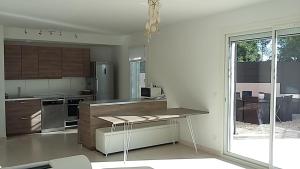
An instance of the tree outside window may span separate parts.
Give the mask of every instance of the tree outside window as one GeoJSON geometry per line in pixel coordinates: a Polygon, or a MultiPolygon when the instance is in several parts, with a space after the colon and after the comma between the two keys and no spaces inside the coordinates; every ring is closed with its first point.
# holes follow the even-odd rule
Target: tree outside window
{"type": "MultiPolygon", "coordinates": [[[[261,62],[271,60],[272,52],[272,44],[271,39],[254,39],[256,40],[251,40],[239,41],[237,44],[237,58],[238,62],[261,62]]],[[[300,35],[296,35],[294,36],[283,36],[278,38],[278,58],[279,62],[300,62],[300,35]]]]}

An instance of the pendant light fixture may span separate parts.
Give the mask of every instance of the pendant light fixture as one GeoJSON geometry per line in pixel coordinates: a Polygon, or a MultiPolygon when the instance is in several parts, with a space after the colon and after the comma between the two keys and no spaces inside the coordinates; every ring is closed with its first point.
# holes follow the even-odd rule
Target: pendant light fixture
{"type": "Polygon", "coordinates": [[[152,34],[159,31],[160,15],[159,11],[160,5],[160,0],[148,0],[148,18],[145,27],[145,34],[148,38],[148,40],[150,39],[152,34]]]}

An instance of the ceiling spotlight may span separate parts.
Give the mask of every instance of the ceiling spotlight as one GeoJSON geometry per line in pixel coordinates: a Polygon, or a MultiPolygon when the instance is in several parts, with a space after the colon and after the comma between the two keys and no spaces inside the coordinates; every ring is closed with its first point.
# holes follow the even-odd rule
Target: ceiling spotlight
{"type": "Polygon", "coordinates": [[[56,32],[54,31],[50,31],[52,30],[49,31],[50,35],[52,35],[56,32]]]}
{"type": "Polygon", "coordinates": [[[40,30],[38,34],[41,36],[42,34],[42,30],[40,30]]]}

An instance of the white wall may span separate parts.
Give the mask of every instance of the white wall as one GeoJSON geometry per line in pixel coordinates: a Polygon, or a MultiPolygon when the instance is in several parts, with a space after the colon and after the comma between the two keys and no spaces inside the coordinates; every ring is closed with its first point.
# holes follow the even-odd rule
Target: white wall
{"type": "Polygon", "coordinates": [[[6,127],[5,118],[5,101],[4,103],[5,91],[4,74],[4,37],[3,26],[0,25],[0,138],[2,137],[6,137],[6,127]]]}
{"type": "Polygon", "coordinates": [[[48,79],[26,80],[6,80],[5,83],[5,91],[9,96],[10,97],[14,97],[18,95],[18,87],[22,88],[21,89],[21,96],[29,96],[50,95],[57,94],[74,95],[78,95],[80,90],[86,89],[86,82],[85,78],[77,77],[76,78],[72,77],[66,77],[62,79],[48,79]]]}
{"type": "Polygon", "coordinates": [[[111,62],[113,61],[113,57],[115,48],[115,46],[94,46],[90,48],[90,53],[91,61],[106,62],[111,62]]]}
{"type": "Polygon", "coordinates": [[[136,46],[134,47],[130,47],[129,50],[129,60],[132,60],[140,58],[141,59],[146,59],[145,52],[145,47],[143,46],[136,46]]]}
{"type": "MultiPolygon", "coordinates": [[[[161,28],[160,32],[152,37],[150,48],[150,54],[147,61],[148,71],[151,81],[159,85],[163,86],[167,95],[169,107],[183,107],[206,110],[210,111],[208,115],[200,115],[191,119],[195,128],[197,143],[203,146],[222,152],[223,148],[223,141],[225,102],[225,58],[226,54],[225,39],[225,35],[229,33],[236,33],[271,27],[275,25],[293,22],[300,22],[300,12],[299,8],[300,4],[300,0],[277,0],[249,7],[204,18],[205,19],[197,19],[179,23],[161,28]]],[[[129,44],[133,46],[146,44],[143,33],[136,33],[131,36],[131,41],[129,44]]],[[[190,137],[184,121],[181,122],[180,139],[186,141],[191,141],[190,137]]]]}
{"type": "MultiPolygon", "coordinates": [[[[271,95],[272,87],[271,83],[236,83],[236,92],[240,92],[240,97],[242,97],[242,91],[252,91],[252,96],[258,97],[259,92],[270,93],[271,95]]],[[[281,96],[280,93],[280,83],[277,83],[276,94],[277,96],[281,96]]]]}
{"type": "Polygon", "coordinates": [[[127,45],[123,45],[121,46],[116,46],[114,52],[113,62],[115,67],[114,68],[115,73],[114,83],[116,84],[115,87],[117,93],[116,98],[122,99],[126,99],[130,98],[130,74],[129,55],[128,47],[127,45]]]}

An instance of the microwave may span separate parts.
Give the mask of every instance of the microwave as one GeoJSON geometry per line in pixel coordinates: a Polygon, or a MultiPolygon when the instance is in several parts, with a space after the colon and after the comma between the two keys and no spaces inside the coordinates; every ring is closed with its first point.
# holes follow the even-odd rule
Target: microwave
{"type": "Polygon", "coordinates": [[[156,88],[158,87],[152,88],[146,87],[142,87],[141,90],[141,97],[152,98],[156,97],[161,96],[162,90],[161,88],[156,88]]]}

